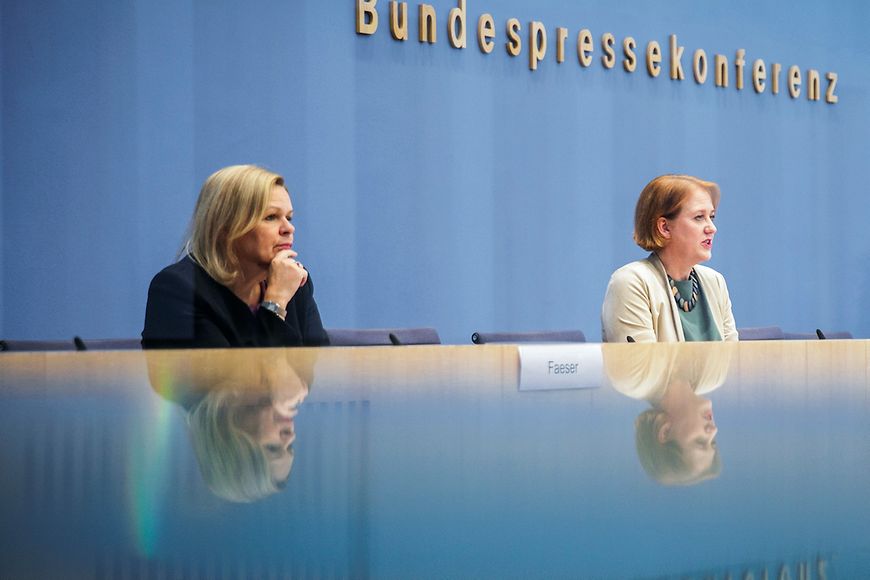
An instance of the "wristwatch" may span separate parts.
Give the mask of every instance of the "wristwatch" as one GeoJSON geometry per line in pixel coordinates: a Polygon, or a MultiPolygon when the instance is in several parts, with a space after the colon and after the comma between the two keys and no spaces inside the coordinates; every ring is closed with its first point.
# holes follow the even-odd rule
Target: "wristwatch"
{"type": "Polygon", "coordinates": [[[286,309],[281,306],[277,303],[269,300],[265,300],[260,303],[260,307],[261,307],[274,313],[283,320],[285,320],[287,313],[286,309]]]}

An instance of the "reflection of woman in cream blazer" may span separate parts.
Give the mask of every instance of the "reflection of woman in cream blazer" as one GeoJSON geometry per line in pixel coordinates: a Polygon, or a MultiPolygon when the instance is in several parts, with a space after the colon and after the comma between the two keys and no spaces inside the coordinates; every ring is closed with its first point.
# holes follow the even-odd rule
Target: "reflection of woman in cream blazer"
{"type": "Polygon", "coordinates": [[[637,455],[643,469],[651,478],[665,485],[690,485],[718,476],[721,470],[721,462],[716,437],[718,430],[714,420],[712,402],[700,396],[721,386],[725,382],[734,345],[708,342],[699,342],[676,345],[607,345],[603,350],[605,370],[611,385],[618,391],[627,396],[648,401],[651,407],[640,414],[635,421],[635,439],[637,455]]]}
{"type": "Polygon", "coordinates": [[[603,354],[605,372],[611,386],[623,395],[636,399],[648,401],[653,407],[657,406],[671,384],[680,379],[690,384],[693,392],[699,395],[706,394],[718,388],[725,382],[735,346],[706,342],[677,345],[604,347],[603,354]]]}

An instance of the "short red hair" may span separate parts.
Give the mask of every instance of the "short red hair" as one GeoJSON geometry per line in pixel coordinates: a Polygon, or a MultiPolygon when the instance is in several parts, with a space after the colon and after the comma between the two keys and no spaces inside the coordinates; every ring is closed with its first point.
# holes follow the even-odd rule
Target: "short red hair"
{"type": "Polygon", "coordinates": [[[696,189],[700,189],[710,195],[714,208],[718,206],[720,198],[720,189],[716,183],[702,180],[688,175],[663,175],[653,179],[643,189],[636,205],[634,230],[633,239],[643,250],[654,251],[664,248],[667,242],[658,231],[657,222],[662,217],[673,219],[679,212],[689,194],[696,189]]]}

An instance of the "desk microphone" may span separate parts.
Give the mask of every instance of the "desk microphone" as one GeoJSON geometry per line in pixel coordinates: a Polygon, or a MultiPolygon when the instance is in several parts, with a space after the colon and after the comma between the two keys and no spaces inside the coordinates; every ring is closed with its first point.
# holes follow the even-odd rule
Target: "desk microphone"
{"type": "Polygon", "coordinates": [[[815,331],[817,335],[820,340],[824,340],[827,338],[826,337],[821,329],[816,329],[816,331],[815,331]]]}
{"type": "Polygon", "coordinates": [[[389,333],[389,338],[392,345],[400,346],[402,343],[394,333],[389,333]]]}
{"type": "Polygon", "coordinates": [[[632,336],[628,335],[626,338],[627,342],[630,343],[634,343],[636,342],[634,338],[632,336]]]}

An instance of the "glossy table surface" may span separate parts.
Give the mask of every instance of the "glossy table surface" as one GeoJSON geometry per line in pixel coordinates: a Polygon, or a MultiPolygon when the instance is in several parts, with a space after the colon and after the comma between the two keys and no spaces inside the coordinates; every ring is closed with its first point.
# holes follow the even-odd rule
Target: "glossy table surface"
{"type": "Polygon", "coordinates": [[[600,352],[600,387],[531,391],[520,388],[518,350],[511,345],[121,352],[7,353],[0,355],[0,501],[0,578],[706,578],[870,578],[870,341],[828,340],[721,344],[585,345],[600,352]]]}

